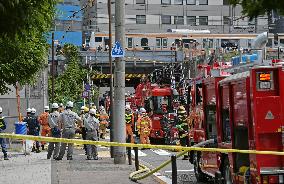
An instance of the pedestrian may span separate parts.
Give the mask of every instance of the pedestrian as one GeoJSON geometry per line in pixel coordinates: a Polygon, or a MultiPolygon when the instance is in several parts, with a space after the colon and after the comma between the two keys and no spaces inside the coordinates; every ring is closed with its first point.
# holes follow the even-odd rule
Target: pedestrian
{"type": "MultiPolygon", "coordinates": [[[[48,120],[49,116],[49,106],[45,106],[44,108],[44,112],[39,116],[38,120],[41,126],[41,136],[46,136],[47,138],[50,134],[51,128],[50,128],[48,120]]],[[[46,144],[43,140],[41,143],[42,150],[44,150],[44,145],[46,144]]]]}
{"type": "Polygon", "coordinates": [[[131,109],[129,105],[126,105],[125,110],[125,114],[126,130],[126,142],[129,143],[134,143],[133,131],[134,121],[134,117],[131,109]]]}
{"type": "MultiPolygon", "coordinates": [[[[98,137],[99,131],[99,123],[100,123],[98,119],[94,117],[96,116],[96,110],[94,109],[90,109],[89,113],[89,117],[87,119],[85,123],[86,133],[86,140],[98,141],[99,139],[99,135],[98,137]]],[[[96,145],[87,145],[87,160],[91,160],[93,158],[94,160],[98,160],[98,156],[97,147],[96,145]]]]}
{"type": "MultiPolygon", "coordinates": [[[[72,139],[75,137],[76,123],[80,124],[82,122],[80,116],[79,118],[78,114],[72,111],[73,107],[73,102],[69,101],[68,101],[66,105],[66,110],[65,110],[60,114],[59,119],[59,126],[62,130],[62,138],[72,139]]],[[[56,160],[62,160],[63,157],[65,153],[67,143],[61,143],[60,151],[58,157],[57,156],[56,160]]],[[[68,143],[67,160],[72,160],[73,150],[73,143],[68,143]]]]}
{"type": "Polygon", "coordinates": [[[150,133],[152,126],[152,122],[147,113],[145,109],[143,108],[140,109],[141,116],[139,118],[137,125],[138,131],[140,135],[140,143],[143,144],[150,144],[150,138],[149,140],[150,133]]]}
{"type": "MultiPolygon", "coordinates": [[[[33,108],[31,109],[31,113],[30,117],[26,117],[24,120],[24,122],[27,122],[27,129],[28,129],[27,133],[28,135],[39,136],[40,128],[40,124],[36,115],[35,116],[36,110],[37,109],[33,108]]],[[[39,146],[40,148],[39,143],[37,140],[35,143],[36,146],[33,146],[32,151],[32,152],[36,151],[36,153],[40,153],[39,146]]]]}
{"type": "Polygon", "coordinates": [[[106,134],[106,130],[109,124],[108,122],[109,118],[108,113],[107,115],[106,111],[102,105],[100,108],[100,138],[105,139],[106,134]]]}
{"type": "MultiPolygon", "coordinates": [[[[1,106],[0,109],[0,133],[1,133],[6,129],[7,125],[7,124],[4,117],[2,116],[2,112],[3,110],[1,106]]],[[[8,157],[7,152],[5,139],[4,138],[0,138],[0,142],[2,151],[4,155],[4,160],[9,160],[8,157]]]]}
{"type": "MultiPolygon", "coordinates": [[[[49,115],[48,120],[49,125],[51,129],[51,137],[60,138],[61,136],[61,132],[59,126],[59,119],[60,113],[59,115],[58,109],[59,107],[57,103],[53,103],[52,106],[52,111],[49,115]]],[[[53,159],[56,159],[57,157],[58,156],[60,143],[58,142],[50,142],[48,146],[47,160],[48,159],[50,159],[53,152],[53,159]]]]}

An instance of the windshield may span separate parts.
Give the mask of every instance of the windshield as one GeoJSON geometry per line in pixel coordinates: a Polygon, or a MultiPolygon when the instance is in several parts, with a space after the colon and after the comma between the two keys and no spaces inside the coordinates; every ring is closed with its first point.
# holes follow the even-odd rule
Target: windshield
{"type": "Polygon", "coordinates": [[[163,114],[165,111],[169,112],[171,105],[171,97],[169,96],[156,96],[152,97],[153,100],[153,104],[150,105],[152,105],[153,113],[158,114],[163,114]]]}

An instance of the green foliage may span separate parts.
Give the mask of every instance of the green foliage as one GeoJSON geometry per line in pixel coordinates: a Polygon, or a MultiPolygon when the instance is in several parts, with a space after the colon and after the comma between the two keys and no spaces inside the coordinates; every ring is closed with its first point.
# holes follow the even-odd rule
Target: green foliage
{"type": "Polygon", "coordinates": [[[284,14],[284,1],[282,0],[230,0],[230,3],[234,5],[240,4],[241,5],[243,9],[243,13],[251,18],[251,19],[256,17],[260,15],[264,15],[272,10],[276,10],[279,14],[284,14]]]}
{"type": "MultiPolygon", "coordinates": [[[[64,103],[70,100],[73,101],[77,101],[80,99],[82,91],[83,91],[83,82],[86,77],[87,73],[87,70],[82,67],[79,63],[80,62],[79,57],[79,53],[75,45],[67,44],[63,46],[63,54],[66,58],[66,63],[68,63],[67,68],[64,72],[64,73],[59,75],[55,80],[54,99],[55,102],[60,102],[64,103]]],[[[51,99],[52,93],[52,86],[51,77],[49,80],[49,96],[51,99]]]]}
{"type": "Polygon", "coordinates": [[[22,85],[33,82],[35,77],[38,72],[47,62],[47,52],[48,46],[46,42],[45,33],[48,32],[53,20],[56,1],[54,0],[44,0],[46,1],[38,0],[1,0],[0,3],[0,74],[0,94],[4,94],[9,90],[6,85],[15,85],[17,81],[22,85]]]}

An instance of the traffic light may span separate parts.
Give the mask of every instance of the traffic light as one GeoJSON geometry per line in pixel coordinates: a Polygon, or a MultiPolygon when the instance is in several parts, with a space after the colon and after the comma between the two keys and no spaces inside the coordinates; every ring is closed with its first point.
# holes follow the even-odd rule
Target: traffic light
{"type": "Polygon", "coordinates": [[[62,49],[61,45],[58,44],[56,47],[56,56],[63,54],[62,53],[62,49]]]}

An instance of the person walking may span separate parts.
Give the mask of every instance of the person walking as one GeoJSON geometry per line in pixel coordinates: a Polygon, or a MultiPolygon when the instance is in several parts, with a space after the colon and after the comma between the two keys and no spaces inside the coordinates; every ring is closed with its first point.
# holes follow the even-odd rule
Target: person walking
{"type": "Polygon", "coordinates": [[[143,108],[140,109],[141,114],[140,118],[139,118],[137,126],[140,136],[140,143],[143,144],[150,144],[150,138],[149,140],[150,133],[152,126],[152,122],[148,115],[147,114],[145,109],[143,108]]]}
{"type": "MultiPolygon", "coordinates": [[[[49,125],[48,119],[49,117],[49,106],[45,106],[44,108],[44,112],[38,117],[38,120],[41,126],[41,136],[45,136],[48,137],[50,135],[51,129],[49,125]]],[[[41,143],[42,150],[44,150],[44,145],[46,144],[43,140],[41,143]]]]}
{"type": "MultiPolygon", "coordinates": [[[[7,125],[7,124],[4,117],[2,116],[2,112],[3,110],[1,106],[0,109],[0,133],[1,133],[6,129],[7,125]]],[[[2,151],[4,155],[4,160],[9,160],[8,157],[6,146],[6,143],[4,138],[0,138],[0,142],[2,151]]]]}
{"type": "MultiPolygon", "coordinates": [[[[94,109],[90,109],[89,113],[89,117],[87,119],[85,123],[86,135],[86,140],[98,141],[99,137],[98,135],[99,133],[99,120],[95,118],[96,114],[96,110],[94,109]]],[[[91,160],[93,158],[94,160],[98,160],[98,156],[97,147],[96,145],[87,145],[87,160],[91,160]]]]}
{"type": "MultiPolygon", "coordinates": [[[[61,136],[61,132],[59,128],[59,119],[60,113],[59,115],[58,109],[59,107],[57,103],[53,103],[52,106],[52,111],[49,115],[48,119],[48,123],[51,129],[51,137],[60,138],[61,136]]],[[[50,159],[53,152],[53,159],[56,159],[57,157],[58,156],[60,143],[58,142],[50,142],[48,146],[47,160],[48,159],[50,159]]]]}
{"type": "MultiPolygon", "coordinates": [[[[39,136],[40,128],[40,124],[36,115],[35,116],[36,110],[37,109],[33,108],[31,109],[31,113],[30,117],[26,117],[24,120],[24,122],[27,122],[27,129],[28,129],[27,133],[28,135],[39,136]]],[[[36,147],[33,146],[32,152],[35,151],[37,152],[35,153],[40,153],[39,146],[40,148],[39,143],[38,141],[35,142],[36,146],[36,147]]]]}
{"type": "MultiPolygon", "coordinates": [[[[79,118],[78,114],[72,111],[73,107],[73,102],[69,101],[68,101],[66,105],[66,110],[61,113],[59,117],[59,126],[62,130],[62,138],[72,139],[75,137],[76,123],[80,124],[82,122],[80,116],[79,118]]],[[[63,157],[65,153],[67,143],[61,143],[60,151],[58,157],[57,156],[56,160],[62,160],[63,157]]],[[[72,160],[73,150],[73,143],[68,143],[67,160],[72,160]]]]}

